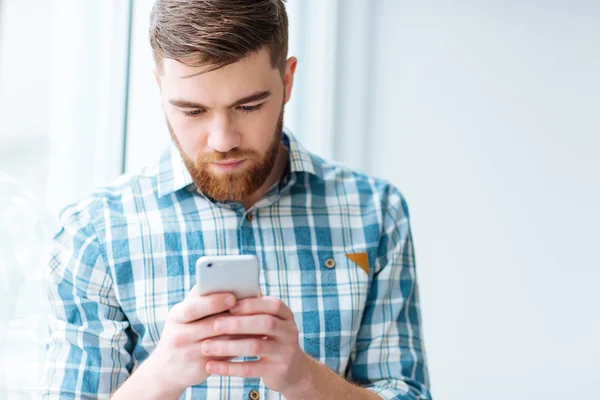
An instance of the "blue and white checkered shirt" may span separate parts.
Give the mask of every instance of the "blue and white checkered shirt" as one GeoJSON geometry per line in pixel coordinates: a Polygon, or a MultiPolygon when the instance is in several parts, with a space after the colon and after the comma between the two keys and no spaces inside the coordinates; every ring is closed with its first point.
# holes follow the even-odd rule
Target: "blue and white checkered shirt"
{"type": "MultiPolygon", "coordinates": [[[[286,129],[282,138],[289,148],[289,169],[280,182],[249,210],[237,203],[216,203],[199,193],[174,144],[154,168],[121,178],[61,212],[62,228],[54,239],[47,269],[49,298],[52,310],[45,374],[45,398],[108,398],[156,348],[170,308],[182,301],[195,283],[195,260],[205,255],[256,254],[261,264],[261,293],[282,299],[294,313],[304,351],[350,381],[366,387],[386,399],[430,399],[413,250],[407,206],[399,191],[392,185],[319,158],[305,150],[286,129]]],[[[181,399],[247,399],[251,391],[258,391],[261,399],[281,399],[281,395],[270,390],[258,379],[212,376],[201,384],[187,389],[181,399]]]]}

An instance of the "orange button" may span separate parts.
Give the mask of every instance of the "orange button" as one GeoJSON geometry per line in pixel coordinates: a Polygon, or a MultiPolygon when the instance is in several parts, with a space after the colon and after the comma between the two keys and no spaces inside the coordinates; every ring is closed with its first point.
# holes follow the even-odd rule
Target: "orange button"
{"type": "Polygon", "coordinates": [[[258,400],[260,399],[260,395],[258,391],[254,390],[252,390],[249,394],[249,398],[252,400],[258,400]]]}

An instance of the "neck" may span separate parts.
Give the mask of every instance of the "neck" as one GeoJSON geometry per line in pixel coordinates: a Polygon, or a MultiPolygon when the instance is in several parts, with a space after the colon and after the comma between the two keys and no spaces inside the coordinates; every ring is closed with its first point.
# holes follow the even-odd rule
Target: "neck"
{"type": "Polygon", "coordinates": [[[268,177],[260,188],[251,195],[247,197],[241,202],[246,209],[250,208],[265,195],[272,186],[281,179],[288,161],[289,155],[287,147],[281,144],[272,170],[268,177]]]}

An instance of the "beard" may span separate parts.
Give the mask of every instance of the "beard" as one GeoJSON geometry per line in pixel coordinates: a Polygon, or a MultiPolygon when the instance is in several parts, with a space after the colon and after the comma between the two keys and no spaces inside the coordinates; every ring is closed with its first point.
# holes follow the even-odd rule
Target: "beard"
{"type": "Polygon", "coordinates": [[[205,195],[213,200],[222,202],[229,201],[241,202],[246,198],[256,192],[265,182],[271,173],[277,158],[281,144],[281,137],[283,126],[284,109],[282,108],[276,127],[273,133],[271,143],[263,156],[254,150],[234,148],[225,153],[216,151],[211,154],[202,156],[195,160],[191,158],[182,148],[168,119],[167,124],[171,135],[181,154],[183,160],[197,188],[205,195]],[[210,163],[229,159],[245,159],[240,171],[216,174],[210,171],[210,163]]]}

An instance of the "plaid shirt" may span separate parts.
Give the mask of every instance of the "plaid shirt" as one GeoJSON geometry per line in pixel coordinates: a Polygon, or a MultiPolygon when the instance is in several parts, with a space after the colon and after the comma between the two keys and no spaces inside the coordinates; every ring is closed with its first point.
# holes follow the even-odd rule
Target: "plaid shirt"
{"type": "MultiPolygon", "coordinates": [[[[261,293],[282,299],[294,313],[303,350],[342,376],[379,394],[384,399],[429,399],[428,376],[422,334],[413,249],[406,203],[395,186],[321,159],[303,149],[290,133],[284,130],[283,141],[289,148],[290,158],[286,175],[249,210],[235,202],[215,203],[197,191],[176,147],[172,145],[155,167],[132,176],[126,176],[61,212],[62,228],[54,239],[47,269],[49,298],[52,308],[45,374],[45,398],[108,398],[156,348],[170,308],[182,301],[195,283],[195,261],[202,255],[256,254],[261,264],[261,293]]],[[[262,399],[282,399],[281,395],[266,388],[260,379],[212,376],[202,383],[187,389],[181,399],[248,399],[250,391],[257,391],[262,399]]]]}

